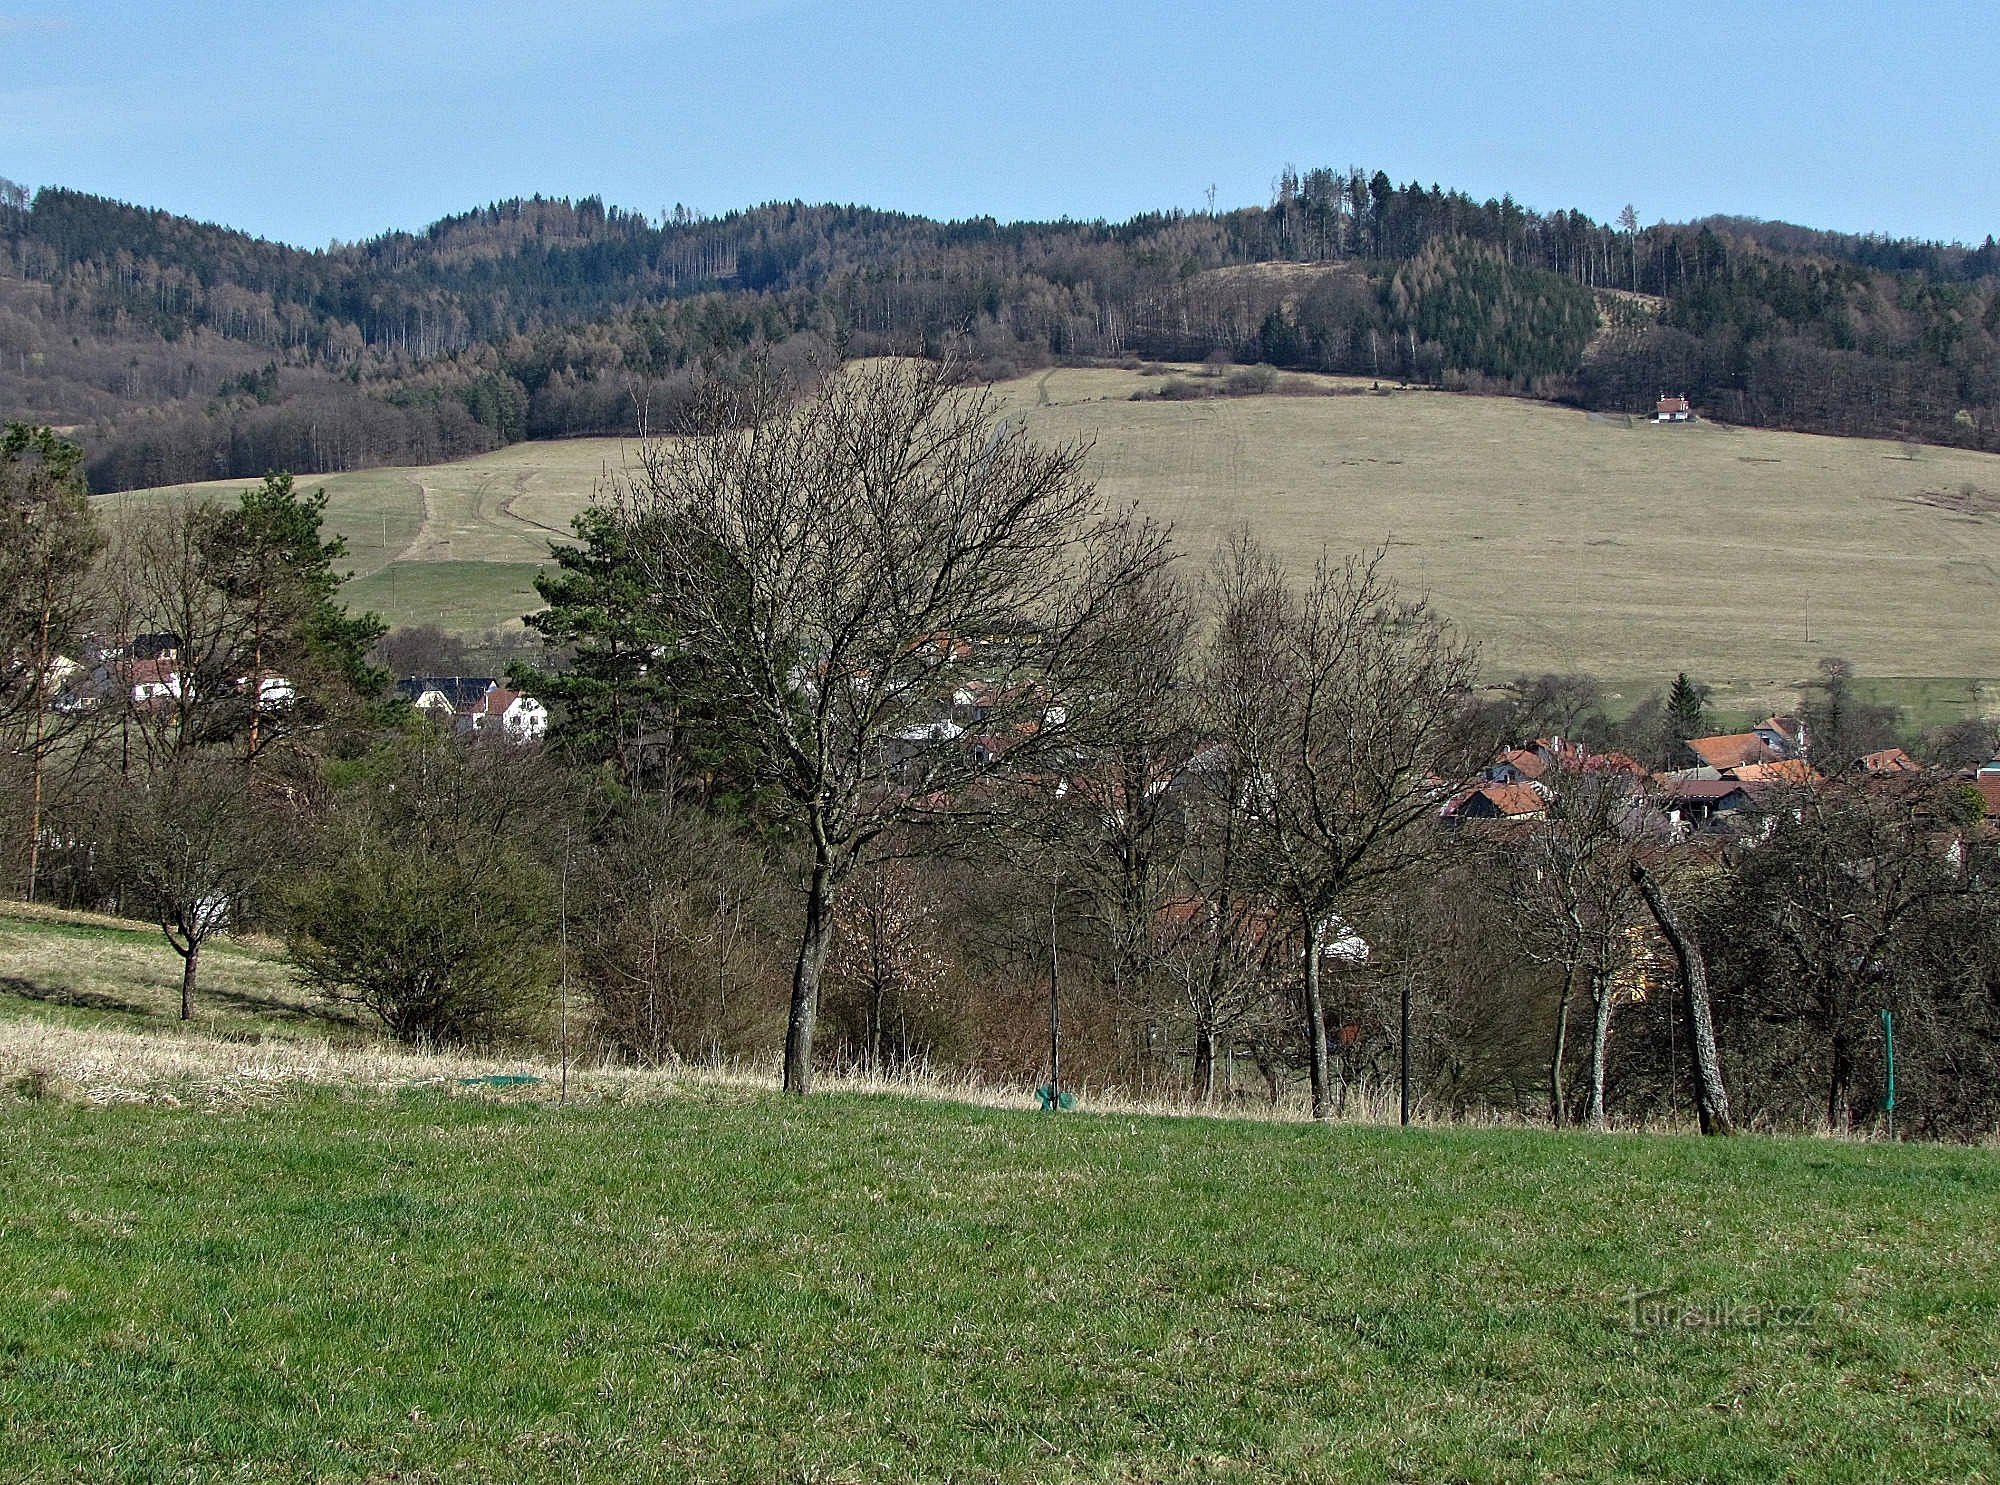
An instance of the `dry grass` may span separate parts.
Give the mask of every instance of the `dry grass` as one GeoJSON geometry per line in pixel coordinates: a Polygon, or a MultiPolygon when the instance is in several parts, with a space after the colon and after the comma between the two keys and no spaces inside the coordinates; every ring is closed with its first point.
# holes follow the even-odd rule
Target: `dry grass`
{"type": "MultiPolygon", "coordinates": [[[[21,1015],[0,1017],[0,1089],[94,1105],[143,1103],[220,1109],[255,1104],[304,1092],[334,1092],[372,1098],[417,1088],[535,1103],[652,1103],[682,1098],[769,1094],[779,1084],[776,1056],[645,1068],[593,1060],[574,1062],[565,1077],[560,1061],[545,1054],[508,1057],[410,1050],[383,1041],[91,1025],[21,1015]]],[[[915,1066],[879,1076],[856,1072],[822,1074],[816,1086],[823,1092],[887,1096],[996,1109],[1034,1107],[1032,1088],[915,1066]]],[[[1274,1123],[1305,1123],[1308,1112],[1303,1096],[1220,1107],[1181,1100],[1136,1097],[1117,1089],[1084,1089],[1078,1106],[1092,1114],[1189,1116],[1274,1123]]],[[[1339,1122],[1357,1125],[1393,1125],[1397,1112],[1388,1096],[1355,1097],[1339,1122]]]]}
{"type": "MultiPolygon", "coordinates": [[[[777,1056],[660,1068],[620,1066],[581,1053],[565,1076],[554,1028],[544,1051],[506,1058],[417,1051],[395,1045],[348,1008],[330,1005],[301,985],[277,944],[257,938],[212,940],[204,954],[194,1022],[178,1022],[180,961],[152,925],[104,915],[6,901],[0,904],[0,1083],[86,1103],[163,1102],[226,1107],[300,1090],[339,1089],[370,1095],[419,1085],[479,1091],[488,1086],[467,1080],[526,1076],[537,1082],[504,1086],[505,1097],[535,1101],[655,1101],[689,1093],[768,1091],[778,1083],[777,1056]]],[[[999,1108],[1033,1105],[1033,1089],[920,1067],[885,1075],[835,1074],[822,1080],[830,1090],[900,1095],[999,1108]]],[[[1116,1090],[1088,1089],[1087,1102],[1099,1112],[1214,1112],[1189,1105],[1130,1097],[1116,1090]]],[[[1297,1099],[1271,1106],[1262,1101],[1230,1108],[1232,1116],[1289,1121],[1305,1116],[1297,1099]]],[[[588,1026],[578,1027],[576,1046],[589,1045],[588,1026]]]]}
{"type": "MultiPolygon", "coordinates": [[[[1246,520],[1297,570],[1319,554],[1388,545],[1393,569],[1481,639],[1489,674],[1564,668],[1655,684],[1683,667],[1720,685],[1724,705],[1788,700],[1823,655],[1844,655],[1867,676],[2000,678],[2000,632],[1987,617],[2000,601],[2000,514],[1936,500],[1936,491],[2000,488],[2000,458],[1887,443],[1693,425],[1671,428],[1599,418],[1534,402],[1415,391],[1352,396],[1365,381],[1287,376],[1285,383],[1350,394],[1154,401],[1161,378],[1110,368],[1064,368],[1003,384],[998,391],[1043,436],[1095,439],[1094,473],[1112,503],[1133,502],[1175,524],[1184,549],[1200,558],[1232,523],[1246,520]]],[[[469,630],[518,617],[547,543],[633,450],[616,439],[522,445],[455,465],[326,477],[334,516],[363,578],[351,595],[396,622],[434,621],[469,630]]],[[[230,495],[247,482],[200,488],[230,495]]]]}
{"type": "MultiPolygon", "coordinates": [[[[511,1057],[418,1051],[395,1045],[344,1007],[330,1006],[301,986],[276,945],[261,940],[211,942],[193,1023],[177,1021],[179,960],[149,925],[99,915],[5,902],[0,905],[0,1085],[83,1103],[157,1102],[205,1107],[237,1106],[301,1091],[343,1091],[366,1097],[424,1086],[533,1102],[651,1102],[687,1096],[769,1092],[780,1081],[777,1055],[650,1068],[623,1065],[580,1051],[565,1074],[558,1042],[511,1057]],[[535,1081],[494,1086],[479,1080],[524,1077],[535,1081]]],[[[879,1075],[853,1070],[822,1075],[826,1091],[886,1095],[1004,1109],[1035,1106],[1033,1087],[914,1065],[879,1075]]],[[[1185,1115],[1283,1123],[1304,1122],[1309,1109],[1301,1091],[1271,1103],[1261,1096],[1208,1105],[1172,1096],[1139,1097],[1119,1088],[1078,1088],[1082,1106],[1093,1113],[1185,1115]]],[[[1355,1093],[1342,1111],[1344,1123],[1394,1124],[1398,1111],[1387,1092],[1355,1093]]],[[[591,1046],[587,1025],[578,1025],[576,1047],[591,1046]]]]}

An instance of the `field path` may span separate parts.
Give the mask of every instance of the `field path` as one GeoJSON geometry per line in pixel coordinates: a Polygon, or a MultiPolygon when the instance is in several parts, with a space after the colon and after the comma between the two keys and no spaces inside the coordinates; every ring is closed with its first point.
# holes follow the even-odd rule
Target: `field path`
{"type": "Polygon", "coordinates": [[[439,509],[437,493],[431,485],[413,479],[420,496],[422,515],[418,530],[408,545],[392,558],[391,562],[430,562],[450,560],[450,542],[439,509]]]}
{"type": "Polygon", "coordinates": [[[522,514],[514,507],[531,493],[529,486],[533,477],[532,472],[525,472],[516,476],[514,482],[514,493],[503,501],[500,508],[503,514],[539,532],[546,532],[566,541],[574,541],[573,533],[556,527],[522,514]]]}

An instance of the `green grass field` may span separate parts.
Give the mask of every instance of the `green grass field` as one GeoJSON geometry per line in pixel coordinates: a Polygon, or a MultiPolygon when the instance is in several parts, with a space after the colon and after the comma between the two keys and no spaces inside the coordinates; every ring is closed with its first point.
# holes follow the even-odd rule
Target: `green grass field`
{"type": "Polygon", "coordinates": [[[773,1094],[565,1108],[422,1091],[365,1100],[321,1094],[236,1113],[0,1101],[0,1476],[10,1480],[1092,1481],[1993,1479],[2000,1456],[2000,1262],[1991,1236],[2000,1176],[1990,1153],[1784,1141],[1321,1129],[1156,1118],[1048,1117],[835,1094],[790,1106],[773,1094]]]}
{"type": "MultiPolygon", "coordinates": [[[[1846,656],[1866,675],[1922,694],[1926,682],[1948,682],[1945,718],[1972,704],[2000,710],[2000,538],[2000,458],[1947,450],[1700,425],[1661,429],[1520,400],[1369,389],[1349,379],[1285,377],[1284,386],[1347,393],[1160,402],[1161,378],[1112,369],[1058,369],[1002,385],[999,393],[1043,436],[1093,438],[1095,478],[1111,503],[1133,502],[1175,524],[1184,549],[1201,561],[1222,531],[1245,519],[1299,571],[1318,555],[1387,545],[1395,572],[1480,638],[1489,675],[1568,668],[1653,687],[1684,668],[1716,684],[1723,707],[1785,703],[1822,656],[1846,656]]],[[[522,445],[454,465],[325,477],[335,526],[349,537],[360,599],[396,623],[438,622],[472,632],[519,617],[548,542],[634,450],[614,440],[522,445]]],[[[200,488],[228,495],[242,482],[200,488]]]]}
{"type": "Polygon", "coordinates": [[[365,1051],[303,1069],[300,1048],[335,1031],[309,1015],[268,950],[251,943],[216,954],[209,1038],[179,1035],[148,988],[172,956],[117,924],[9,912],[0,939],[0,1478],[9,1481],[747,1481],[1246,1482],[1360,1480],[1988,1480],[2000,1478],[2000,1159],[1991,1151],[1782,1139],[1308,1126],[1090,1112],[1063,1116],[849,1092],[792,1102],[740,1082],[636,1073],[585,1075],[568,1105],[545,1082],[518,1089],[460,1083],[467,1063],[365,1051]],[[116,1004],[58,1003],[21,985],[95,992],[116,1004]]]}

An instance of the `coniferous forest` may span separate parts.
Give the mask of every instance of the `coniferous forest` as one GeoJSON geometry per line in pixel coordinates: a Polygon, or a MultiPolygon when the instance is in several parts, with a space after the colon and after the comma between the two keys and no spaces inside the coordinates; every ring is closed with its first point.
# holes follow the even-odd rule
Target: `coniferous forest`
{"type": "Polygon", "coordinates": [[[588,198],[503,201],[408,232],[311,251],[58,187],[29,190],[0,181],[0,402],[11,416],[73,428],[90,451],[90,485],[101,490],[293,470],[304,473],[458,458],[526,438],[637,432],[670,421],[702,375],[760,351],[780,363],[952,345],[985,377],[1078,359],[1223,359],[1554,399],[1599,411],[1646,412],[1661,391],[1686,393],[1705,417],[1742,424],[2000,449],[2000,244],[1942,245],[1727,217],[1645,226],[1629,206],[1612,223],[1350,170],[1285,168],[1267,204],[1220,211],[1148,213],[1123,222],[946,222],[861,207],[778,202],[712,216],[673,206],[652,217],[588,198]]]}

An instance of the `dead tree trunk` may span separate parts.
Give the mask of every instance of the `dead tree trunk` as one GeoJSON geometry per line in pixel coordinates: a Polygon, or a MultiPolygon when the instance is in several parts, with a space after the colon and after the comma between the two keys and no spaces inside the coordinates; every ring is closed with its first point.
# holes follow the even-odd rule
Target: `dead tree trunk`
{"type": "Polygon", "coordinates": [[[1194,1035],[1192,1090],[1195,1099],[1205,1105],[1213,1102],[1215,1087],[1215,1030],[1205,1020],[1196,1024],[1194,1035]]]}
{"type": "Polygon", "coordinates": [[[1715,1040],[1705,964],[1698,947],[1687,934],[1650,874],[1635,862],[1630,874],[1677,959],[1690,1026],[1699,1123],[1703,1135],[1729,1135],[1735,1133],[1715,1040]]]}

